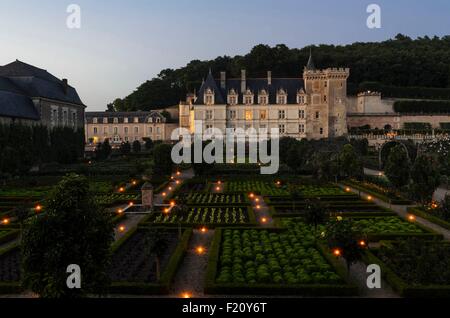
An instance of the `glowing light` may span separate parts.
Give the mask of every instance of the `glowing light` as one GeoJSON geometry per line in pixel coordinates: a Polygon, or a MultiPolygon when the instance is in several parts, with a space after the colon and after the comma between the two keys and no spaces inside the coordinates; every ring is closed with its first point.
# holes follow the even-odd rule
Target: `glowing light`
{"type": "Polygon", "coordinates": [[[177,185],[181,183],[180,182],[178,179],[176,182],[177,185]]]}
{"type": "Polygon", "coordinates": [[[168,189],[170,192],[172,189],[171,185],[168,189]]]}
{"type": "Polygon", "coordinates": [[[409,215],[408,218],[409,221],[414,222],[416,219],[417,218],[413,215],[409,215]]]}
{"type": "Polygon", "coordinates": [[[137,182],[133,180],[132,183],[132,185],[136,185],[137,183],[137,182]]]}
{"type": "Polygon", "coordinates": [[[438,204],[434,202],[433,202],[431,206],[433,210],[434,209],[437,209],[438,208],[438,204]]]}
{"type": "Polygon", "coordinates": [[[359,241],[359,245],[362,247],[365,247],[366,246],[366,242],[364,240],[360,240],[362,241],[359,241]]]}
{"type": "Polygon", "coordinates": [[[201,255],[205,253],[205,248],[201,246],[198,246],[196,249],[197,254],[201,255]]]}
{"type": "Polygon", "coordinates": [[[89,161],[88,164],[91,165],[92,163],[92,161],[89,161]]]}
{"type": "Polygon", "coordinates": [[[281,181],[276,181],[276,185],[281,185],[281,181]]]}
{"type": "Polygon", "coordinates": [[[378,176],[383,176],[383,174],[384,173],[380,172],[379,171],[378,176]]]}
{"type": "Polygon", "coordinates": [[[337,221],[341,221],[344,219],[340,216],[338,216],[337,219],[337,221]]]}
{"type": "Polygon", "coordinates": [[[120,187],[119,190],[119,192],[125,192],[125,188],[124,187],[120,187]]]}
{"type": "Polygon", "coordinates": [[[163,192],[162,195],[164,197],[168,194],[165,192],[163,192]]]}
{"type": "Polygon", "coordinates": [[[217,182],[220,186],[222,182],[220,180],[217,182]]]}
{"type": "Polygon", "coordinates": [[[374,198],[372,196],[368,196],[367,199],[369,201],[370,201],[374,198]]]}
{"type": "Polygon", "coordinates": [[[216,187],[216,191],[220,191],[221,188],[220,187],[216,187]]]}
{"type": "Polygon", "coordinates": [[[252,193],[250,193],[249,197],[252,198],[254,198],[255,195],[252,193]]]}
{"type": "Polygon", "coordinates": [[[35,211],[38,212],[42,210],[42,206],[40,205],[36,205],[35,207],[35,211]]]}
{"type": "Polygon", "coordinates": [[[348,186],[345,190],[346,192],[350,192],[351,190],[348,186]]]}
{"type": "Polygon", "coordinates": [[[174,176],[171,176],[171,180],[174,180],[174,176]]]}
{"type": "Polygon", "coordinates": [[[341,256],[342,253],[341,250],[336,248],[336,249],[333,250],[333,255],[337,256],[337,257],[341,256]]]}
{"type": "Polygon", "coordinates": [[[120,225],[122,226],[119,226],[118,230],[120,230],[118,231],[122,233],[125,232],[126,228],[124,225],[120,225]]]}
{"type": "Polygon", "coordinates": [[[201,233],[205,233],[209,230],[205,227],[202,227],[200,230],[201,233]]]}
{"type": "Polygon", "coordinates": [[[129,205],[130,207],[134,205],[134,202],[129,202],[129,205]]]}
{"type": "Polygon", "coordinates": [[[2,220],[2,224],[6,225],[10,223],[10,220],[6,218],[2,220]]]}
{"type": "Polygon", "coordinates": [[[268,221],[269,220],[265,217],[264,217],[262,218],[261,219],[261,223],[267,223],[268,221]]]}
{"type": "Polygon", "coordinates": [[[117,212],[118,214],[122,214],[123,213],[123,209],[118,209],[117,212]]]}
{"type": "Polygon", "coordinates": [[[179,172],[178,170],[176,173],[177,176],[180,176],[181,174],[180,170],[179,172]]]}
{"type": "Polygon", "coordinates": [[[183,292],[181,295],[182,298],[187,298],[185,299],[192,298],[192,294],[189,292],[183,292]]]}
{"type": "Polygon", "coordinates": [[[165,214],[168,214],[169,212],[169,208],[165,208],[164,211],[165,214]]]}
{"type": "Polygon", "coordinates": [[[172,201],[170,202],[170,206],[173,206],[171,207],[175,206],[176,202],[175,204],[175,201],[172,201]]]}
{"type": "Polygon", "coordinates": [[[256,198],[255,201],[258,202],[260,201],[259,198],[256,198]]]}

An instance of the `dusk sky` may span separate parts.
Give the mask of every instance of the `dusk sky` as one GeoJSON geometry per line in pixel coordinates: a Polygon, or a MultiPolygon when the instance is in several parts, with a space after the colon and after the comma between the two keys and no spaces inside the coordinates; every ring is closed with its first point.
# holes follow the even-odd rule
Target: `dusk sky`
{"type": "Polygon", "coordinates": [[[156,76],[161,69],[182,67],[192,59],[211,59],[221,55],[247,54],[254,45],[262,43],[272,45],[283,43],[290,47],[301,47],[312,44],[346,44],[358,41],[382,41],[401,33],[414,37],[450,34],[450,0],[425,1],[421,0],[341,0],[306,1],[296,0],[184,0],[73,0],[69,1],[55,0],[0,0],[0,66],[18,59],[45,69],[60,78],[68,78],[71,85],[75,87],[89,111],[106,109],[106,104],[118,97],[125,97],[144,81],[156,76]],[[365,9],[372,3],[380,4],[382,11],[382,28],[376,30],[367,28],[366,21],[368,14],[365,9]],[[81,29],[69,29],[66,25],[66,8],[71,2],[81,6],[81,29]]]}

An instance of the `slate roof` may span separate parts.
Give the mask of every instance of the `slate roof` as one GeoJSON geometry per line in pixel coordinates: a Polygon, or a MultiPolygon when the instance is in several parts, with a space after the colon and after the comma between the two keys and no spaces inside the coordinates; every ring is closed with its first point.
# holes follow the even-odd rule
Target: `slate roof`
{"type": "Polygon", "coordinates": [[[66,92],[63,81],[44,70],[17,60],[4,66],[0,66],[0,116],[18,118],[22,118],[39,120],[39,115],[31,98],[44,98],[61,102],[84,106],[75,89],[68,84],[66,92]]]}
{"type": "MultiPolygon", "coordinates": [[[[267,78],[246,78],[246,87],[254,93],[255,102],[259,92],[264,89],[269,95],[269,104],[276,104],[276,99],[277,93],[280,89],[284,89],[288,93],[287,104],[297,104],[297,95],[298,91],[304,88],[304,82],[302,78],[272,78],[270,86],[267,78]]],[[[243,99],[243,93],[241,90],[241,79],[227,79],[226,82],[225,89],[221,88],[220,84],[220,80],[213,78],[211,72],[205,81],[202,85],[197,95],[196,105],[204,105],[204,93],[209,88],[215,92],[215,104],[226,104],[228,93],[232,88],[239,95],[239,103],[242,103],[243,99]]]]}

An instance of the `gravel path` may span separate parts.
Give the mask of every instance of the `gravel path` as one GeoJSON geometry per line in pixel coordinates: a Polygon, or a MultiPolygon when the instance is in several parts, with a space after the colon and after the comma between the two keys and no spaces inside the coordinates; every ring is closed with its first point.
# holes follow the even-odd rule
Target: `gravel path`
{"type": "Polygon", "coordinates": [[[198,230],[194,230],[186,252],[186,254],[182,262],[174,279],[171,290],[174,297],[182,297],[184,293],[188,293],[192,297],[204,297],[204,284],[206,271],[208,260],[208,251],[212,242],[214,234],[214,230],[210,230],[206,233],[203,233],[198,230]],[[197,247],[201,247],[205,250],[202,254],[198,254],[197,247]]]}
{"type": "Polygon", "coordinates": [[[265,199],[261,196],[256,196],[252,199],[252,206],[258,225],[262,227],[272,227],[274,226],[274,222],[270,214],[270,210],[269,207],[264,200],[265,199]]]}

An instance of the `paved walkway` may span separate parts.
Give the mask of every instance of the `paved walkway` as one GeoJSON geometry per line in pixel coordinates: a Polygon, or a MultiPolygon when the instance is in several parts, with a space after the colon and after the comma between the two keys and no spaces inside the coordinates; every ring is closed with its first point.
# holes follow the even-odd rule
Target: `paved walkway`
{"type": "Polygon", "coordinates": [[[264,200],[263,196],[256,196],[255,194],[255,197],[250,199],[252,203],[252,207],[254,212],[257,224],[257,226],[266,227],[273,227],[274,225],[274,221],[271,216],[270,213],[270,209],[266,202],[264,200]]]}
{"type": "MultiPolygon", "coordinates": [[[[399,215],[405,218],[408,218],[407,208],[415,205],[392,205],[386,202],[372,196],[372,201],[378,205],[383,207],[388,208],[395,212],[399,215]]],[[[416,216],[416,222],[429,228],[443,235],[445,240],[450,241],[450,231],[425,219],[416,216]]],[[[342,188],[349,188],[352,192],[361,194],[362,198],[370,196],[370,195],[362,191],[360,191],[349,186],[338,184],[342,188]]]]}
{"type": "Polygon", "coordinates": [[[208,261],[208,254],[214,235],[214,230],[209,230],[205,233],[198,230],[194,230],[188,246],[188,248],[182,262],[178,268],[178,271],[171,286],[172,297],[185,297],[185,295],[191,297],[205,297],[204,293],[205,277],[208,261]],[[204,249],[199,253],[199,248],[204,249]]]}

